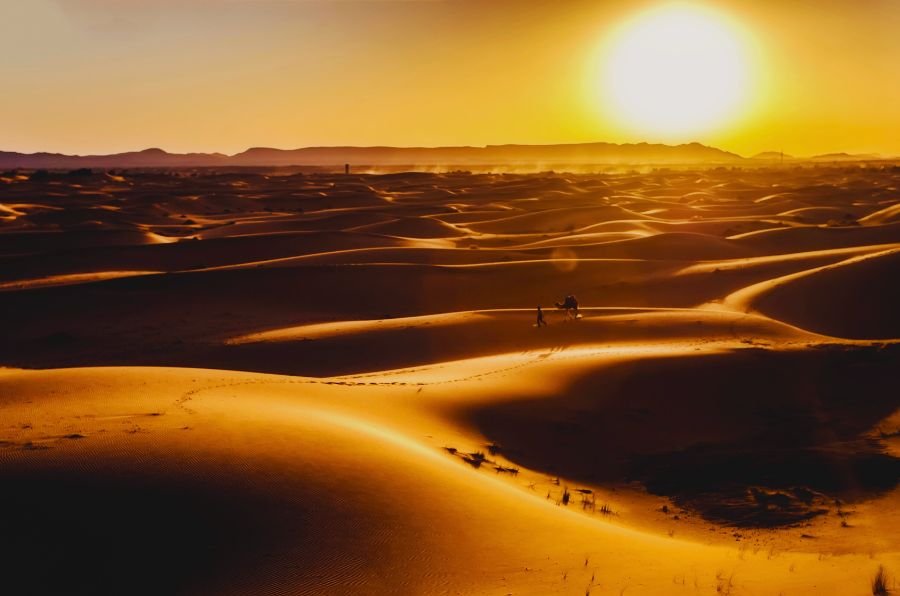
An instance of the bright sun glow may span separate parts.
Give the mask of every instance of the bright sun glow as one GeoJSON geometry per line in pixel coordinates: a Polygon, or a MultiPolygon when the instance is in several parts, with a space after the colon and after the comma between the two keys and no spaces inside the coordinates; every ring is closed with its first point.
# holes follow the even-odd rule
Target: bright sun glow
{"type": "Polygon", "coordinates": [[[707,131],[723,126],[735,119],[748,104],[750,66],[745,45],[736,29],[724,18],[711,11],[686,6],[674,5],[652,10],[627,23],[614,38],[606,54],[601,89],[604,100],[622,124],[639,132],[661,135],[681,135],[707,131]]]}

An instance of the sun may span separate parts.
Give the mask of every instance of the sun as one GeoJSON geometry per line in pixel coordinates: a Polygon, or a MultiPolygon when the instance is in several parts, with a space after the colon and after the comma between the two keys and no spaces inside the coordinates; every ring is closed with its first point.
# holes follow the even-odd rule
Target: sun
{"type": "Polygon", "coordinates": [[[604,52],[600,90],[605,105],[619,124],[640,133],[671,137],[677,137],[721,128],[739,116],[749,103],[751,66],[747,45],[737,27],[720,14],[703,8],[683,5],[668,5],[641,14],[616,32],[604,52]]]}

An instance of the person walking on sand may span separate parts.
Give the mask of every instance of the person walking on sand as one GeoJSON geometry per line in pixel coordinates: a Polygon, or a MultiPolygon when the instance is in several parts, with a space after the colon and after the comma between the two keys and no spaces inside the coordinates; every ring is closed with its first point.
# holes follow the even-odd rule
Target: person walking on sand
{"type": "Polygon", "coordinates": [[[544,318],[543,312],[541,307],[539,304],[537,307],[537,318],[536,325],[537,327],[546,326],[547,324],[544,318]]]}

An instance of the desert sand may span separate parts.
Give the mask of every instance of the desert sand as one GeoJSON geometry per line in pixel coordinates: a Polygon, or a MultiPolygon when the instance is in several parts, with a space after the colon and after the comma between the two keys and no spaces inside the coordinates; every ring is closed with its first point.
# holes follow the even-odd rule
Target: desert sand
{"type": "Polygon", "coordinates": [[[900,176],[898,167],[827,167],[624,171],[593,175],[426,173],[332,175],[259,170],[190,170],[0,175],[0,509],[2,592],[14,594],[872,594],[871,581],[882,567],[893,584],[900,571],[900,176]],[[581,319],[570,320],[552,305],[569,293],[579,297],[581,319]],[[535,327],[536,306],[543,305],[547,327],[535,327]]]}

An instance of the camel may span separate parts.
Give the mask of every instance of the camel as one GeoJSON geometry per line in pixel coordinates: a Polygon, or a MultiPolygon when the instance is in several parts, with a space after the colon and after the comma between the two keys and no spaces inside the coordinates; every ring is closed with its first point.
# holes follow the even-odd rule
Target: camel
{"type": "Polygon", "coordinates": [[[556,309],[566,310],[566,319],[576,319],[578,316],[578,301],[574,295],[567,295],[562,303],[558,302],[555,303],[556,309]]]}

